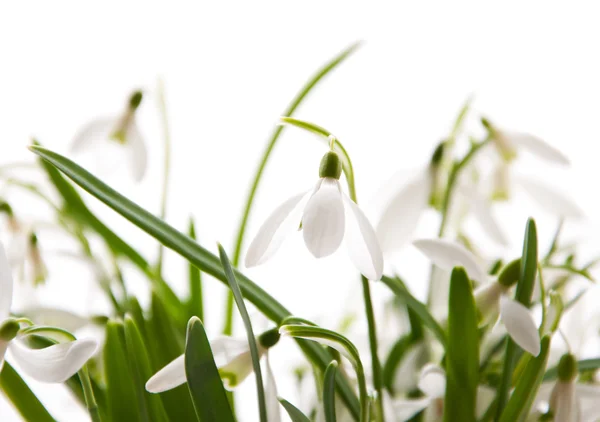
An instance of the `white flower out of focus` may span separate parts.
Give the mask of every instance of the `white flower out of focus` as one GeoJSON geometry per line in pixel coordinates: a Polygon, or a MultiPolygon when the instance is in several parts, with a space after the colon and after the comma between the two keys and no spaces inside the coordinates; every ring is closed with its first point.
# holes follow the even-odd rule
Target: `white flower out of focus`
{"type": "Polygon", "coordinates": [[[6,353],[8,352],[12,362],[16,363],[21,371],[37,381],[49,383],[62,383],[78,372],[87,361],[95,352],[98,346],[96,341],[92,339],[83,339],[62,343],[55,344],[42,349],[30,349],[19,337],[20,324],[17,320],[10,318],[10,310],[12,302],[13,280],[4,248],[0,242],[0,371],[3,367],[6,353]]]}
{"type": "Polygon", "coordinates": [[[287,200],[274,211],[263,224],[251,243],[246,255],[245,262],[246,268],[262,264],[274,255],[281,245],[285,237],[291,232],[297,230],[300,224],[306,247],[314,257],[321,258],[333,254],[339,247],[344,239],[352,262],[361,273],[370,280],[379,280],[383,272],[383,256],[373,228],[367,218],[355,202],[343,192],[339,180],[342,170],[340,159],[335,152],[329,151],[322,159],[320,169],[320,178],[315,188],[311,191],[299,194],[287,200]]]}
{"type": "Polygon", "coordinates": [[[72,142],[71,149],[73,153],[87,153],[93,156],[96,165],[101,171],[108,172],[114,169],[115,165],[121,164],[120,158],[125,159],[131,175],[136,182],[141,181],[146,171],[147,161],[147,152],[145,144],[136,122],[136,112],[142,100],[142,95],[141,91],[135,91],[130,97],[124,112],[117,116],[101,118],[91,121],[81,129],[72,142]]]}

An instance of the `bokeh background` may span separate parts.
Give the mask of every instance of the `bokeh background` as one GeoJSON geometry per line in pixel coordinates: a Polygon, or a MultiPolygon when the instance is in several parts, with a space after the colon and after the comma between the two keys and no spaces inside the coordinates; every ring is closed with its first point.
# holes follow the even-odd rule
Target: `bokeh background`
{"type": "MultiPolygon", "coordinates": [[[[323,81],[295,115],[328,128],[340,138],[354,160],[359,200],[374,222],[389,178],[399,170],[407,173],[426,163],[437,142],[448,133],[456,114],[468,96],[474,96],[470,133],[480,134],[477,117],[484,114],[501,127],[534,133],[565,152],[573,162],[570,169],[553,169],[525,155],[518,164],[520,171],[555,186],[576,200],[585,211],[586,220],[568,225],[568,236],[582,240],[590,257],[600,251],[597,195],[600,107],[599,15],[593,3],[503,2],[499,4],[476,2],[369,3],[347,2],[104,2],[92,5],[81,2],[33,2],[0,4],[0,164],[33,160],[27,147],[33,136],[49,148],[65,153],[77,130],[90,119],[120,112],[131,90],[142,88],[147,95],[139,111],[139,123],[149,149],[149,172],[141,184],[134,184],[119,166],[104,178],[110,185],[155,213],[159,209],[163,146],[156,96],[158,79],[164,80],[173,142],[172,178],[167,221],[183,230],[190,215],[196,218],[199,241],[213,251],[217,240],[230,250],[249,183],[267,139],[283,109],[310,75],[330,57],[357,40],[365,41],[359,51],[323,81]]],[[[359,280],[343,249],[328,260],[313,261],[297,235],[265,266],[248,270],[247,274],[297,314],[334,328],[348,311],[360,311],[359,280]]],[[[249,224],[248,242],[275,205],[314,184],[323,146],[307,133],[291,128],[286,130],[266,171],[249,224]]],[[[46,285],[35,292],[24,286],[18,288],[17,306],[37,301],[90,315],[107,309],[84,266],[56,254],[66,246],[50,233],[40,237],[51,275],[46,285]]],[[[497,206],[496,211],[511,240],[511,248],[485,250],[488,255],[519,253],[526,216],[536,217],[543,246],[553,234],[557,221],[517,191],[513,206],[497,206]]],[[[424,297],[428,261],[409,246],[386,262],[389,268],[401,273],[419,297],[424,297]]],[[[294,399],[296,391],[290,370],[302,361],[291,341],[272,354],[281,396],[294,399]]],[[[90,198],[88,202],[116,229],[149,256],[156,256],[157,244],[143,233],[90,198]]],[[[68,407],[69,397],[64,390],[31,384],[61,421],[85,421],[83,409],[68,407]]],[[[221,328],[222,300],[225,291],[221,284],[206,278],[209,333],[217,334],[221,328]]],[[[185,262],[175,254],[167,254],[166,273],[178,292],[186,293],[185,262]]],[[[239,404],[249,409],[246,421],[254,420],[253,381],[244,383],[239,404]]],[[[16,206],[25,215],[49,219],[49,215],[24,196],[16,206]]],[[[132,268],[126,271],[128,286],[147,300],[145,285],[132,268]]],[[[424,216],[415,236],[434,235],[437,224],[434,216],[424,216]]],[[[19,420],[0,396],[0,421],[19,420]]],[[[380,304],[386,299],[386,289],[374,288],[380,304]]]]}

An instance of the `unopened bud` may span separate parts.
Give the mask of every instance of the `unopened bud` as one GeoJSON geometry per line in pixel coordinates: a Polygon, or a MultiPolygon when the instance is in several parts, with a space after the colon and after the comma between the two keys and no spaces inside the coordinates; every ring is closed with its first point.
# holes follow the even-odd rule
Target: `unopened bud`
{"type": "Polygon", "coordinates": [[[19,330],[20,330],[20,326],[18,322],[13,319],[7,319],[0,327],[0,340],[7,342],[13,340],[16,336],[19,330]]]}
{"type": "Polygon", "coordinates": [[[566,382],[570,382],[574,380],[577,375],[578,371],[578,366],[577,362],[575,358],[572,354],[568,353],[563,355],[560,360],[558,366],[558,376],[559,380],[566,382]]]}
{"type": "Polygon", "coordinates": [[[278,329],[274,328],[265,332],[258,336],[258,342],[263,348],[268,349],[272,347],[277,344],[281,336],[278,329]]]}
{"type": "Polygon", "coordinates": [[[319,177],[324,178],[332,178],[337,180],[341,177],[342,169],[342,164],[338,154],[332,151],[328,151],[323,157],[320,164],[319,177]]]}
{"type": "Polygon", "coordinates": [[[129,105],[130,109],[135,110],[137,109],[141,102],[143,97],[143,95],[141,91],[136,91],[130,96],[129,101],[129,105]]]}

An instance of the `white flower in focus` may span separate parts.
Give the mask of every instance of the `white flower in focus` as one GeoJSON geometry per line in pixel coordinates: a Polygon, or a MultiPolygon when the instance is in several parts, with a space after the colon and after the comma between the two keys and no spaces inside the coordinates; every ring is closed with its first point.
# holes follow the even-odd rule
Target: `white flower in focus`
{"type": "Polygon", "coordinates": [[[13,282],[6,254],[0,242],[0,371],[4,363],[6,352],[10,352],[11,361],[17,364],[21,371],[37,381],[51,383],[62,383],[79,371],[80,369],[95,352],[98,344],[92,339],[84,339],[63,343],[56,344],[42,349],[31,349],[22,342],[18,335],[20,328],[19,323],[10,317],[10,309],[12,302],[12,296],[13,282]]]}
{"type": "Polygon", "coordinates": [[[463,266],[470,278],[482,284],[474,293],[475,301],[481,316],[481,322],[485,324],[495,322],[499,316],[509,335],[521,348],[534,356],[538,355],[540,351],[540,341],[538,329],[529,310],[522,304],[509,298],[507,294],[510,288],[516,279],[507,277],[506,281],[500,282],[501,277],[497,280],[491,281],[485,270],[478,264],[477,259],[473,254],[457,242],[441,239],[421,239],[412,243],[432,261],[434,265],[448,271],[457,266],[463,266]]]}
{"type": "MultiPolygon", "coordinates": [[[[231,391],[240,385],[254,370],[250,349],[247,339],[238,339],[227,336],[219,336],[209,343],[214,359],[225,388],[231,391]]],[[[265,397],[267,408],[268,420],[276,422],[280,421],[280,412],[275,381],[268,357],[268,349],[277,343],[279,335],[276,329],[268,331],[256,338],[260,360],[264,357],[266,373],[265,388],[265,397]]],[[[151,393],[159,393],[173,389],[187,382],[185,367],[185,355],[182,354],[160,370],[149,379],[145,386],[146,390],[151,393]]]]}
{"type": "Polygon", "coordinates": [[[141,91],[136,91],[130,97],[124,112],[117,116],[97,119],[84,126],[72,142],[71,148],[72,152],[88,152],[92,154],[100,166],[108,167],[118,163],[118,158],[115,154],[126,156],[131,174],[134,180],[139,182],[145,174],[147,162],[147,153],[145,145],[136,123],[135,114],[142,100],[142,95],[141,91]]]}
{"type": "Polygon", "coordinates": [[[277,208],[262,225],[251,243],[246,255],[245,262],[246,268],[264,263],[278,250],[287,234],[297,229],[300,222],[305,245],[314,257],[321,258],[333,254],[339,247],[344,237],[353,263],[364,276],[372,280],[380,280],[383,270],[383,257],[374,230],[366,217],[355,202],[350,199],[342,190],[339,180],[342,168],[340,160],[336,153],[330,151],[321,159],[320,178],[315,188],[311,191],[297,195],[289,199],[277,208]],[[302,207],[306,200],[306,206],[302,207]]]}

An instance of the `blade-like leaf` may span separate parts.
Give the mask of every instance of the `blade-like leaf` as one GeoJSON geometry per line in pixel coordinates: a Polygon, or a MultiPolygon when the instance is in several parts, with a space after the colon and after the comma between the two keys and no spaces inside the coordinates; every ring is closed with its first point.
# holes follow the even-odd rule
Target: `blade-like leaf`
{"type": "MultiPolygon", "coordinates": [[[[51,151],[38,147],[31,147],[33,151],[56,167],[84,189],[155,238],[187,259],[201,270],[221,281],[226,282],[225,276],[218,258],[206,250],[189,238],[131,201],[108,186],[72,161],[51,151]]],[[[277,324],[291,313],[267,293],[238,271],[234,270],[235,274],[244,297],[254,304],[262,313],[277,324]]],[[[323,370],[331,360],[331,354],[311,342],[297,341],[309,360],[323,370]]],[[[354,418],[358,418],[359,410],[359,404],[355,394],[347,381],[340,377],[336,377],[339,396],[346,404],[354,418]]]]}
{"type": "Polygon", "coordinates": [[[188,325],[185,355],[185,366],[188,388],[193,401],[199,422],[236,422],[234,417],[214,359],[210,345],[201,321],[197,317],[192,317],[188,325]]]}
{"type": "Polygon", "coordinates": [[[323,398],[323,402],[325,413],[325,418],[326,422],[336,422],[335,401],[335,378],[337,370],[338,365],[337,361],[332,361],[328,366],[325,372],[324,379],[323,398]]]}
{"type": "MultiPolygon", "coordinates": [[[[520,273],[515,295],[515,300],[527,307],[531,307],[531,302],[538,266],[538,258],[537,235],[535,222],[532,218],[528,219],[526,227],[521,260],[520,273]]],[[[497,391],[497,404],[495,421],[499,421],[505,406],[507,402],[513,376],[514,367],[522,351],[510,337],[507,337],[502,376],[500,384],[497,391]]]]}
{"type": "Polygon", "coordinates": [[[244,324],[246,331],[252,359],[256,382],[260,417],[261,422],[267,422],[267,414],[262,374],[260,364],[260,356],[249,315],[246,308],[242,295],[234,274],[231,264],[223,247],[219,244],[218,246],[220,259],[228,282],[244,324]]]}
{"type": "Polygon", "coordinates": [[[105,366],[105,373],[109,413],[111,421],[118,422],[131,422],[148,420],[143,415],[145,409],[141,408],[137,397],[135,384],[133,374],[129,365],[129,360],[126,353],[125,337],[123,324],[116,321],[109,321],[106,327],[106,340],[103,353],[105,366]]]}
{"type": "Polygon", "coordinates": [[[500,422],[509,422],[518,421],[528,414],[543,378],[549,354],[550,346],[550,336],[545,336],[541,342],[541,352],[537,357],[530,360],[518,381],[512,394],[500,418],[500,422]]]}
{"type": "Polygon", "coordinates": [[[446,386],[444,406],[444,422],[461,421],[466,422],[475,421],[475,414],[479,368],[479,340],[477,311],[474,300],[472,287],[464,268],[453,268],[450,283],[448,324],[448,344],[446,350],[446,386]]]}
{"type": "Polygon", "coordinates": [[[310,419],[306,416],[296,407],[286,400],[280,397],[278,399],[288,414],[292,422],[310,422],[310,419]]]}
{"type": "Polygon", "coordinates": [[[127,315],[124,322],[126,347],[130,365],[133,369],[133,373],[136,386],[136,392],[140,405],[145,411],[147,419],[154,422],[161,422],[169,420],[163,405],[160,395],[148,393],[145,389],[145,383],[153,374],[149,357],[147,352],[147,348],[140,332],[133,318],[127,315]]]}
{"type": "MultiPolygon", "coordinates": [[[[188,310],[189,317],[196,316],[206,324],[203,308],[203,293],[201,273],[197,267],[190,263],[188,264],[189,282],[189,289],[190,295],[188,304],[189,306],[189,312],[188,310]]],[[[194,220],[190,218],[188,233],[189,237],[195,241],[196,240],[196,236],[194,220]]]]}
{"type": "Polygon", "coordinates": [[[407,307],[413,311],[415,315],[419,318],[425,327],[432,331],[432,332],[444,347],[446,346],[446,336],[443,330],[424,304],[414,297],[405,287],[400,280],[391,277],[383,276],[381,281],[389,287],[394,293],[407,307]]]}
{"type": "Polygon", "coordinates": [[[15,408],[26,421],[45,422],[55,422],[55,420],[50,414],[24,381],[8,362],[4,362],[4,366],[0,374],[0,390],[11,402],[15,408]]]}

